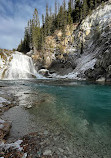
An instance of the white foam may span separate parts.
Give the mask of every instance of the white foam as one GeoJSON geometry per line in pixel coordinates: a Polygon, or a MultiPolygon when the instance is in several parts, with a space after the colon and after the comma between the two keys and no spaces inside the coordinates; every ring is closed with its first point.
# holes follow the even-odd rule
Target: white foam
{"type": "MultiPolygon", "coordinates": [[[[6,59],[0,58],[0,63],[2,63],[0,71],[0,79],[10,79],[8,80],[17,79],[26,79],[35,77],[40,78],[41,78],[43,77],[36,72],[38,71],[36,71],[31,57],[28,56],[16,51],[17,52],[12,53],[10,57],[6,56],[8,57],[6,59]]],[[[4,54],[5,56],[5,53],[4,54]]]]}

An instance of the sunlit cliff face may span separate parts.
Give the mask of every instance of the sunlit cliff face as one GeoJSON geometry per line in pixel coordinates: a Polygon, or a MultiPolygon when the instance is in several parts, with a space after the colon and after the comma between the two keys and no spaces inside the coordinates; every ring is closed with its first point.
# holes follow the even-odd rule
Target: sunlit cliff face
{"type": "Polygon", "coordinates": [[[90,14],[92,15],[88,15],[84,21],[83,19],[80,29],[83,31],[84,35],[83,35],[85,39],[85,36],[89,35],[92,31],[93,34],[95,30],[95,28],[99,27],[97,28],[100,29],[102,32],[103,30],[106,26],[107,24],[111,22],[111,3],[106,3],[103,7],[103,5],[100,6],[95,10],[90,14]]]}

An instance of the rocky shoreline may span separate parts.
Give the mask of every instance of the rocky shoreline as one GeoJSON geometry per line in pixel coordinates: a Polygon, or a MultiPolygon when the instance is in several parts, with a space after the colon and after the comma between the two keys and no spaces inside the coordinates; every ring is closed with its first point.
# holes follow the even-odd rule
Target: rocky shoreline
{"type": "MultiPolygon", "coordinates": [[[[0,119],[0,157],[9,158],[37,158],[35,157],[42,158],[59,158],[65,157],[63,158],[72,157],[71,155],[73,155],[68,146],[65,149],[64,143],[63,136],[64,134],[62,132],[62,136],[61,138],[61,133],[58,131],[55,136],[53,133],[53,132],[48,131],[48,129],[44,130],[44,129],[40,132],[30,133],[24,136],[13,142],[14,141],[7,141],[10,134],[10,130],[12,126],[11,122],[10,122],[7,120],[0,119]],[[62,145],[61,143],[62,141],[62,145]]],[[[3,91],[2,87],[1,87],[2,90],[0,95],[2,98],[0,110],[0,117],[2,117],[3,113],[13,107],[18,105],[17,100],[18,99],[11,94],[6,93],[6,91],[3,91]]],[[[64,139],[66,139],[65,136],[64,139]]]]}
{"type": "MultiPolygon", "coordinates": [[[[10,137],[11,122],[5,121],[1,120],[0,126],[4,127],[2,125],[6,126],[7,128],[4,128],[4,135],[1,137],[0,146],[0,157],[9,158],[80,158],[84,156],[86,158],[92,157],[101,158],[104,156],[102,155],[107,155],[107,158],[110,158],[106,152],[108,149],[110,152],[110,146],[106,146],[101,143],[101,141],[96,142],[100,148],[94,146],[88,142],[88,134],[83,141],[82,135],[79,133],[72,133],[65,127],[60,126],[59,122],[52,123],[52,127],[50,129],[49,127],[43,120],[43,124],[39,119],[36,120],[40,123],[37,124],[38,128],[36,131],[32,131],[26,134],[23,133],[24,135],[14,139],[9,139],[8,134],[10,137]],[[83,142],[80,141],[82,138],[83,142]],[[93,151],[92,149],[93,146],[93,151]],[[102,150],[103,152],[100,151],[102,150]]],[[[1,118],[5,111],[7,111],[11,106],[9,105],[12,105],[12,111],[14,108],[19,112],[21,111],[17,110],[15,106],[19,105],[18,108],[20,105],[18,103],[18,98],[17,100],[16,91],[14,94],[13,91],[15,87],[14,87],[13,87],[10,92],[10,87],[1,87],[0,96],[5,99],[6,103],[1,103],[1,105],[4,104],[4,106],[0,107],[2,109],[1,116],[0,114],[1,118]],[[4,107],[7,106],[7,108],[4,107]]],[[[23,91],[23,94],[21,89],[20,94],[19,91],[24,84],[22,83],[20,88],[16,87],[17,88],[17,95],[22,99],[20,100],[25,100],[20,96],[24,95],[26,97],[24,98],[29,98],[29,92],[23,91]]],[[[30,109],[23,107],[24,111],[28,111],[28,112],[36,105],[32,104],[34,105],[30,109]]],[[[38,90],[37,94],[33,92],[32,94],[37,101],[38,90]]],[[[64,85],[63,80],[59,80],[59,85],[64,85]]],[[[85,119],[84,122],[84,126],[89,126],[87,121],[85,119]]],[[[52,83],[50,81],[46,81],[47,85],[48,84],[52,83]]],[[[53,84],[56,85],[58,81],[54,81],[53,84]]],[[[47,98],[49,102],[50,100],[50,99],[47,94],[47,98]]],[[[3,128],[1,131],[0,129],[0,134],[2,135],[3,128]]],[[[96,139],[95,136],[91,139],[93,140],[96,139]]],[[[49,125],[49,121],[53,121],[48,119],[48,123],[49,125]]],[[[32,101],[33,103],[33,97],[31,97],[32,101]]],[[[53,99],[50,101],[54,101],[54,99],[53,99]]],[[[37,82],[41,82],[39,81],[34,81],[37,82]]],[[[45,94],[42,96],[46,96],[45,94]]],[[[30,103],[31,104],[29,100],[28,103],[30,103]]],[[[21,126],[21,122],[19,122],[20,124],[21,126]]],[[[13,128],[13,124],[12,122],[12,126],[13,128]]],[[[31,80],[30,83],[32,82],[31,80]]],[[[65,81],[68,82],[70,81],[65,81]]],[[[24,86],[23,89],[24,91],[24,86]]]]}
{"type": "MultiPolygon", "coordinates": [[[[14,95],[9,94],[2,90],[0,93],[0,142],[4,141],[5,137],[7,137],[8,133],[9,134],[11,126],[11,122],[10,122],[6,120],[6,121],[1,119],[1,115],[2,116],[4,112],[17,105],[17,102],[15,102],[16,98],[17,97],[12,96],[14,95]]],[[[0,88],[2,88],[1,86],[0,88]]]]}
{"type": "Polygon", "coordinates": [[[57,135],[55,135],[47,130],[43,131],[44,132],[36,133],[38,132],[28,134],[19,139],[14,142],[7,143],[7,137],[10,133],[11,123],[8,122],[3,120],[0,120],[2,125],[4,125],[4,129],[0,130],[1,139],[0,144],[0,157],[9,158],[37,158],[60,158],[64,157],[65,158],[69,158],[67,157],[73,158],[73,148],[71,152],[68,146],[65,149],[66,144],[64,144],[64,142],[66,138],[64,136],[64,140],[62,140],[64,135],[62,132],[62,138],[60,132],[57,132],[57,135]],[[61,143],[62,141],[62,144],[61,143]],[[61,147],[62,146],[62,149],[61,147]]]}

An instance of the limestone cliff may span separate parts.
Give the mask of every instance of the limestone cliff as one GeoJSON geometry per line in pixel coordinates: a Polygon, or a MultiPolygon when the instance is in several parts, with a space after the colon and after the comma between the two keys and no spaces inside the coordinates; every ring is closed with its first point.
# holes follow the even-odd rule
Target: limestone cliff
{"type": "Polygon", "coordinates": [[[52,62],[58,59],[63,60],[64,58],[64,53],[68,53],[67,54],[70,52],[69,45],[72,44],[74,38],[73,33],[73,31],[77,28],[78,24],[72,24],[71,26],[67,25],[65,31],[65,36],[63,35],[62,30],[56,30],[52,36],[47,36],[45,39],[44,47],[43,48],[42,52],[35,51],[33,55],[32,56],[32,57],[34,61],[38,66],[38,62],[40,66],[40,63],[42,63],[42,67],[49,68],[51,66],[52,62]]]}
{"type": "Polygon", "coordinates": [[[66,77],[74,79],[78,79],[80,78],[85,79],[85,78],[93,80],[97,80],[104,77],[106,81],[110,80],[111,76],[111,22],[111,3],[110,1],[101,5],[95,10],[94,10],[79,24],[74,24],[71,26],[67,26],[65,32],[65,36],[63,35],[62,30],[56,30],[54,34],[51,36],[46,37],[44,46],[43,53],[38,53],[36,52],[33,56],[33,60],[36,56],[38,58],[35,58],[41,62],[39,63],[42,63],[40,68],[47,68],[52,75],[53,76],[66,78],[66,77]]]}

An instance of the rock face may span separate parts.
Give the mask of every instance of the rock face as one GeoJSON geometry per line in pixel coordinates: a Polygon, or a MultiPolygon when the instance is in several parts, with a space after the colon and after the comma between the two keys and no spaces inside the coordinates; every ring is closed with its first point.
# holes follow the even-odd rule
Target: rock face
{"type": "Polygon", "coordinates": [[[66,30],[66,36],[64,40],[62,30],[56,30],[52,36],[47,36],[45,39],[44,48],[43,52],[37,52],[36,50],[32,56],[32,58],[37,67],[37,70],[44,69],[42,68],[49,69],[54,61],[55,64],[56,60],[58,65],[58,60],[63,61],[64,59],[64,54],[69,53],[70,53],[70,49],[69,44],[71,44],[73,41],[73,32],[76,28],[78,24],[72,24],[71,26],[67,25],[66,30]]]}
{"type": "Polygon", "coordinates": [[[109,2],[102,6],[98,7],[95,13],[93,13],[90,17],[90,18],[88,16],[86,20],[90,20],[91,17],[94,20],[89,23],[88,21],[87,25],[89,24],[91,27],[91,32],[93,32],[89,34],[90,39],[85,42],[86,44],[89,43],[85,47],[89,45],[90,49],[90,51],[88,51],[88,48],[84,48],[84,51],[87,52],[95,54],[95,57],[96,61],[93,69],[91,68],[85,71],[85,75],[87,79],[96,80],[97,80],[104,77],[106,81],[110,81],[111,75],[110,71],[111,59],[111,45],[110,47],[111,41],[111,3],[109,2]],[[92,43],[92,44],[89,42],[90,40],[92,43]],[[94,14],[94,18],[93,16],[94,14]]]}
{"type": "MultiPolygon", "coordinates": [[[[111,45],[111,2],[109,1],[104,3],[103,3],[95,10],[90,13],[81,23],[77,24],[77,23],[73,24],[70,26],[66,26],[66,31],[65,29],[66,34],[64,38],[63,39],[63,35],[62,30],[56,30],[52,36],[47,36],[44,43],[43,52],[39,52],[35,50],[34,51],[28,52],[28,56],[32,57],[33,60],[37,71],[46,76],[50,76],[47,74],[52,74],[52,77],[63,78],[80,79],[97,80],[101,81],[101,78],[105,78],[105,81],[111,81],[111,45]],[[45,69],[49,70],[47,72],[43,72],[43,70],[47,70],[45,69]]],[[[2,76],[4,76],[8,70],[7,71],[6,67],[4,72],[2,72],[2,76]]],[[[14,60],[10,58],[9,58],[9,60],[14,60]]],[[[3,66],[3,61],[2,64],[3,66]]],[[[30,75],[32,74],[27,74],[30,75]]]]}
{"type": "Polygon", "coordinates": [[[98,57],[93,70],[91,69],[87,70],[85,73],[85,74],[88,79],[99,80],[102,78],[104,78],[106,82],[107,81],[111,81],[111,50],[110,45],[107,47],[105,48],[109,48],[104,52],[103,50],[98,57]]]}
{"type": "Polygon", "coordinates": [[[54,73],[55,73],[60,76],[56,76],[58,77],[62,77],[61,76],[65,78],[79,79],[79,78],[83,79],[94,80],[101,80],[101,78],[105,78],[105,81],[111,81],[111,2],[107,2],[100,6],[84,19],[77,27],[70,36],[70,37],[74,39],[68,43],[65,47],[66,56],[63,54],[58,55],[59,53],[56,56],[56,61],[53,61],[49,69],[49,72],[54,73]],[[70,63],[70,66],[67,65],[70,63]]]}
{"type": "Polygon", "coordinates": [[[49,68],[49,73],[51,74],[56,73],[58,75],[63,75],[61,76],[67,75],[73,71],[76,67],[77,66],[77,62],[76,62],[80,55],[75,53],[68,53],[70,54],[64,53],[62,58],[60,58],[62,59],[58,58],[54,61],[52,62],[49,68]]]}

